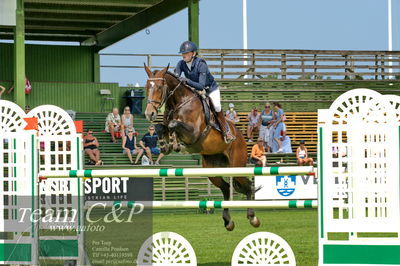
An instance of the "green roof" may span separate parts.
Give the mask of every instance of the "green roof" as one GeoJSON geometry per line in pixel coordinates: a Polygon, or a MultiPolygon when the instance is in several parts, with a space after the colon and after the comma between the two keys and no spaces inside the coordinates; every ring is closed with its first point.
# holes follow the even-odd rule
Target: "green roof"
{"type": "MultiPolygon", "coordinates": [[[[188,1],[178,0],[24,0],[25,22],[25,40],[54,41],[66,41],[79,42],[83,45],[95,45],[101,48],[108,46],[157,22],[187,7],[188,1]]],[[[0,39],[13,39],[14,35],[12,27],[0,26],[0,39]]]]}

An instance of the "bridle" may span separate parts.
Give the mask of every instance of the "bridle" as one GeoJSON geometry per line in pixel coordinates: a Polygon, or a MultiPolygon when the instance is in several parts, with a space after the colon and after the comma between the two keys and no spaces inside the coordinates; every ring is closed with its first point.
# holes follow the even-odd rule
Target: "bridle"
{"type": "MultiPolygon", "coordinates": [[[[174,89],[167,94],[166,89],[167,91],[168,86],[166,83],[166,79],[164,78],[149,78],[148,81],[151,81],[162,80],[164,84],[163,83],[162,90],[162,97],[161,102],[150,99],[147,100],[147,103],[150,104],[158,111],[165,103],[175,92],[182,82],[181,81],[176,85],[174,89]],[[154,105],[157,104],[158,104],[158,106],[154,105]]],[[[151,95],[152,97],[152,92],[151,95]]]]}
{"type": "MultiPolygon", "coordinates": [[[[151,81],[162,80],[164,84],[162,86],[162,97],[161,101],[150,100],[150,95],[152,98],[152,90],[147,101],[147,103],[152,105],[157,111],[162,107],[175,92],[179,87],[182,83],[182,81],[179,82],[175,87],[175,88],[167,93],[168,86],[166,83],[166,79],[164,78],[148,78],[148,81],[151,81]],[[158,106],[155,105],[157,104],[158,106]]],[[[175,112],[176,112],[185,105],[189,103],[194,99],[199,97],[199,96],[196,92],[195,94],[195,89],[188,87],[186,88],[190,89],[193,93],[193,95],[173,108],[169,110],[169,111],[166,116],[166,117],[168,121],[173,114],[175,112]]],[[[208,133],[211,129],[211,125],[207,125],[193,145],[197,145],[200,141],[206,137],[208,133]]]]}

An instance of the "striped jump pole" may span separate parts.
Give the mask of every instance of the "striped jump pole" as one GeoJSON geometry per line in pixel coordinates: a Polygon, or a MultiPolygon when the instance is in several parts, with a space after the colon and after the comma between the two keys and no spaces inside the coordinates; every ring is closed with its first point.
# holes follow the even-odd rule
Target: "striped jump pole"
{"type": "Polygon", "coordinates": [[[136,201],[119,201],[111,202],[113,201],[101,202],[85,202],[85,209],[92,207],[97,207],[102,208],[106,207],[127,208],[132,208],[136,206],[142,206],[154,209],[168,209],[172,208],[177,209],[194,208],[198,208],[202,209],[207,208],[229,208],[233,209],[248,208],[257,208],[278,209],[301,208],[318,208],[317,200],[284,200],[280,201],[136,201]]]}
{"type": "Polygon", "coordinates": [[[153,169],[150,168],[146,169],[126,169],[104,170],[80,170],[58,171],[44,171],[39,173],[39,178],[56,178],[79,177],[91,178],[94,177],[131,177],[138,178],[161,177],[178,177],[182,176],[189,177],[229,176],[266,176],[289,175],[314,175],[314,170],[312,166],[302,166],[288,167],[256,167],[218,168],[175,168],[167,169],[169,168],[153,169]]]}

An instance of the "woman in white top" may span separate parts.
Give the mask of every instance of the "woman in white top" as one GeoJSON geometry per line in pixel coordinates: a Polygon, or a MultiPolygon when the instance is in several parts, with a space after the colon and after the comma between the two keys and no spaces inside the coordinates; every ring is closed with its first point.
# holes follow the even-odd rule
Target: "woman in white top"
{"type": "Polygon", "coordinates": [[[131,114],[129,106],[127,106],[124,108],[124,112],[121,117],[121,131],[122,137],[127,136],[128,134],[128,129],[133,129],[133,115],[131,114]]]}
{"type": "Polygon", "coordinates": [[[308,158],[308,154],[307,149],[305,146],[305,141],[303,140],[300,141],[300,146],[298,147],[296,152],[297,162],[299,166],[306,165],[314,166],[313,165],[313,160],[312,158],[308,158]]]}

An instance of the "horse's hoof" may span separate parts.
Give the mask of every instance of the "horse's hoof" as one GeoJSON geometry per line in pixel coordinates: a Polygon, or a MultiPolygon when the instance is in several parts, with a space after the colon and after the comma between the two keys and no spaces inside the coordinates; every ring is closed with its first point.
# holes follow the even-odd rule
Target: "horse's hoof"
{"type": "Polygon", "coordinates": [[[255,216],[251,218],[249,218],[249,220],[251,225],[256,228],[260,226],[260,220],[255,216]]]}
{"type": "Polygon", "coordinates": [[[233,220],[231,220],[228,222],[229,223],[225,225],[226,230],[229,231],[233,231],[235,227],[235,225],[233,220]]]}

